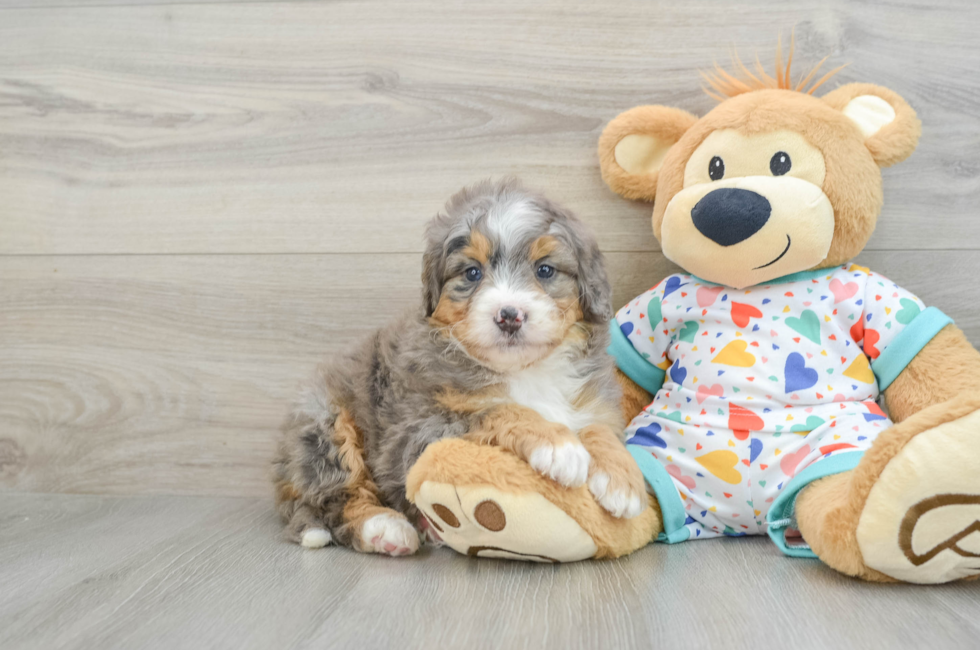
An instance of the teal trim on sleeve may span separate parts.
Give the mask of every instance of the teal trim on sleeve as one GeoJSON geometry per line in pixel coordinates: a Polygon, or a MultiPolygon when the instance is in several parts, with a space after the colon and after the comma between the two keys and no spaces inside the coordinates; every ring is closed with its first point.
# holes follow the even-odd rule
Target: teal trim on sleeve
{"type": "Polygon", "coordinates": [[[614,317],[610,322],[610,327],[611,342],[607,350],[615,359],[619,369],[650,394],[656,394],[662,386],[666,375],[665,371],[652,364],[646,359],[634,348],[620,328],[618,321],[614,317]]]}
{"type": "Polygon", "coordinates": [[[644,477],[653,490],[659,504],[662,514],[664,531],[659,535],[656,541],[671,544],[687,541],[691,535],[685,524],[687,517],[681,498],[670,476],[662,465],[653,457],[648,449],[637,445],[627,445],[627,448],[637,463],[644,477]]]}
{"type": "Polygon", "coordinates": [[[777,496],[767,515],[767,532],[780,551],[789,556],[811,558],[817,557],[808,546],[788,547],[785,538],[786,529],[795,523],[795,504],[799,493],[808,485],[817,480],[854,469],[864,454],[863,450],[839,453],[828,458],[818,460],[809,465],[792,479],[777,496]]]}
{"type": "Polygon", "coordinates": [[[947,325],[954,321],[936,307],[929,307],[919,313],[896,337],[886,348],[877,359],[872,362],[871,367],[877,379],[880,391],[884,391],[899,375],[925,346],[947,325]]]}

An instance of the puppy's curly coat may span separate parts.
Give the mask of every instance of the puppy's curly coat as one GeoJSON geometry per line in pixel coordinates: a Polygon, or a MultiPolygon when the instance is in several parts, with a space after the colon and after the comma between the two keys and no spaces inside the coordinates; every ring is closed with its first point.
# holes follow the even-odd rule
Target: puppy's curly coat
{"type": "Polygon", "coordinates": [[[316,548],[332,541],[361,551],[401,555],[416,551],[419,541],[413,522],[436,538],[430,522],[442,522],[437,512],[419,513],[405,498],[405,475],[428,444],[447,437],[469,437],[508,448],[543,473],[567,487],[587,483],[601,505],[616,516],[637,516],[645,503],[643,479],[622,443],[623,422],[619,409],[620,392],[607,348],[612,295],[597,242],[583,224],[563,209],[511,180],[498,183],[483,182],[457,193],[427,226],[421,308],[380,330],[352,352],[321,367],[283,429],[278,455],[274,465],[277,503],[291,540],[316,548]]]}

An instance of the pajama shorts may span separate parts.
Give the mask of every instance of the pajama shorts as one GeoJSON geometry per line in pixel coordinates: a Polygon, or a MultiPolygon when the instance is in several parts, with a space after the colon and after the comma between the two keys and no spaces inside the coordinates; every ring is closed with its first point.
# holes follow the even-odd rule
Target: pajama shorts
{"type": "MultiPolygon", "coordinates": [[[[671,543],[704,538],[768,534],[782,551],[790,556],[814,557],[797,532],[793,514],[795,498],[805,486],[821,478],[853,469],[880,432],[893,425],[874,401],[821,405],[803,409],[779,431],[757,431],[694,427],[645,411],[636,417],[627,430],[627,444],[663,510],[664,530],[657,541],[671,543]]],[[[729,408],[737,415],[742,407],[732,404],[729,408]]],[[[751,411],[744,409],[745,418],[752,417],[751,411]]]]}

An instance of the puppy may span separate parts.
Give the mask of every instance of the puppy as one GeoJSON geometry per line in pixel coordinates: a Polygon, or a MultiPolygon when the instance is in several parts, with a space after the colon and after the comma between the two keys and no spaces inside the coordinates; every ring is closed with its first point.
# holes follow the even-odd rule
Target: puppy
{"type": "Polygon", "coordinates": [[[498,183],[485,182],[457,193],[428,225],[423,263],[422,307],[377,332],[351,353],[323,366],[284,427],[274,470],[277,506],[287,526],[287,537],[307,547],[322,547],[332,541],[362,552],[401,555],[414,553],[420,545],[416,527],[431,533],[425,517],[434,518],[433,513],[420,513],[406,500],[405,476],[427,445],[446,437],[464,437],[510,449],[539,472],[569,488],[587,484],[602,507],[617,517],[636,517],[647,504],[643,478],[622,442],[624,423],[619,409],[620,392],[607,351],[611,291],[596,240],[584,225],[562,208],[510,181],[498,183]]]}

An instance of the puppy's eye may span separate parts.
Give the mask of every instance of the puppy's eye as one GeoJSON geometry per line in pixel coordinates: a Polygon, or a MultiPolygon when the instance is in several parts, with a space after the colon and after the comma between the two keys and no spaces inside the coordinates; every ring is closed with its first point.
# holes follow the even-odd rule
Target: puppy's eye
{"type": "Polygon", "coordinates": [[[724,177],[725,167],[722,157],[714,156],[709,163],[709,171],[708,169],[709,176],[712,181],[720,180],[724,177]]]}
{"type": "Polygon", "coordinates": [[[554,276],[555,272],[555,268],[551,266],[546,264],[541,264],[537,269],[536,273],[538,278],[544,279],[548,279],[554,276]]]}
{"type": "Polygon", "coordinates": [[[477,267],[470,267],[465,270],[465,278],[469,281],[474,282],[478,281],[482,278],[483,274],[481,269],[477,267]]]}
{"type": "Polygon", "coordinates": [[[792,166],[792,163],[789,155],[785,152],[780,151],[773,155],[770,161],[770,167],[771,173],[775,176],[779,176],[784,175],[789,172],[792,166]]]}

